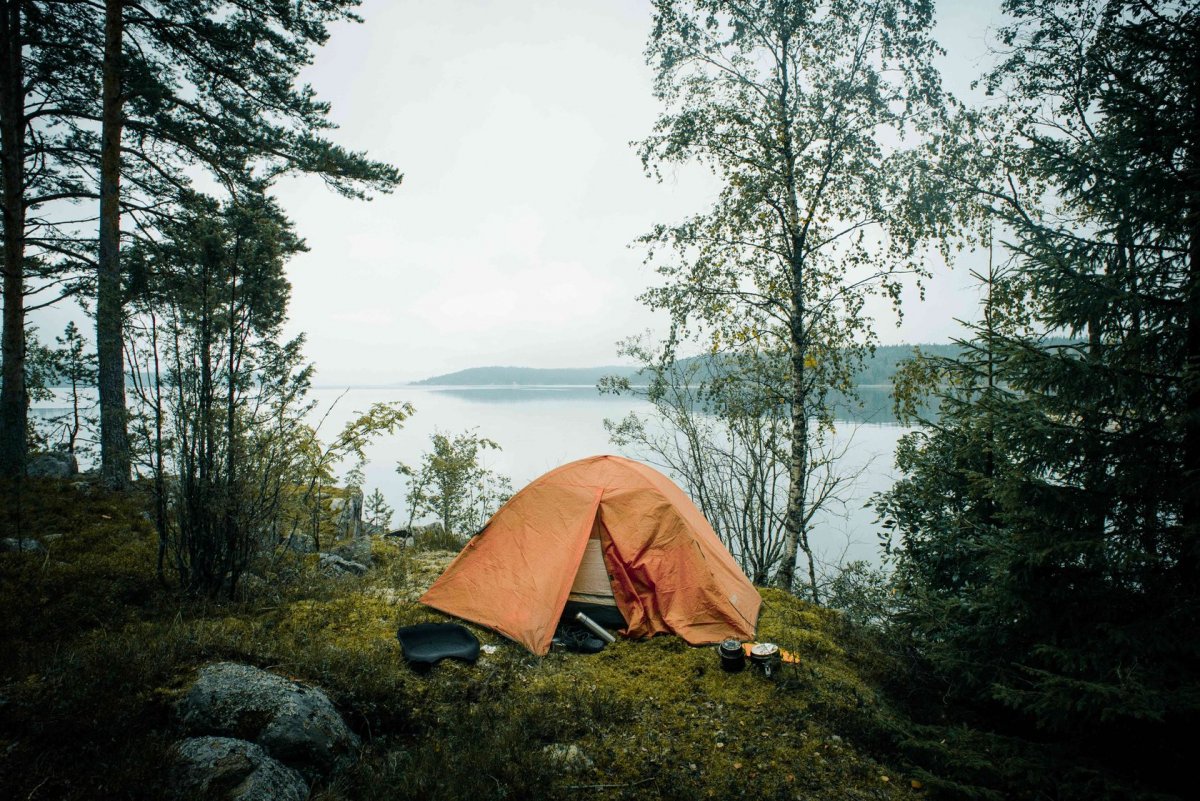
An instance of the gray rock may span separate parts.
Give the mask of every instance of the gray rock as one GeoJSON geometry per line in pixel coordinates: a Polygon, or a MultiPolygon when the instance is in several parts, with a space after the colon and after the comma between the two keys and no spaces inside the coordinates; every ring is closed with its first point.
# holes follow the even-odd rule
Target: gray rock
{"type": "Polygon", "coordinates": [[[384,541],[402,548],[411,548],[415,543],[415,538],[407,529],[401,529],[383,534],[384,541]]]}
{"type": "Polygon", "coordinates": [[[78,474],[78,464],[74,455],[62,452],[47,452],[31,456],[26,464],[26,474],[31,477],[66,479],[78,474]]]}
{"type": "Polygon", "coordinates": [[[328,552],[347,560],[368,566],[372,563],[371,540],[368,536],[360,536],[338,544],[330,548],[328,552]]]}
{"type": "Polygon", "coordinates": [[[542,750],[543,755],[558,771],[577,774],[593,769],[594,763],[577,745],[559,744],[546,745],[542,750]]]}
{"type": "Polygon", "coordinates": [[[335,577],[349,575],[363,575],[368,569],[366,565],[346,559],[334,553],[320,553],[319,558],[319,566],[322,572],[335,577]]]}
{"type": "Polygon", "coordinates": [[[45,553],[46,549],[42,543],[36,540],[29,538],[19,538],[7,537],[0,539],[0,553],[6,552],[27,553],[40,554],[45,553]]]}
{"type": "Polygon", "coordinates": [[[360,489],[351,489],[344,500],[338,507],[331,506],[331,510],[337,508],[340,512],[337,519],[338,531],[344,536],[355,538],[360,537],[363,532],[362,512],[363,508],[363,495],[360,489]]]}
{"type": "Polygon", "coordinates": [[[176,708],[179,719],[188,734],[234,737],[259,743],[274,758],[298,769],[311,779],[326,773],[352,760],[360,740],[347,726],[323,692],[251,666],[232,663],[215,663],[202,669],[196,682],[176,708]]]}
{"type": "Polygon", "coordinates": [[[198,737],[182,741],[177,747],[177,759],[172,775],[172,790],[179,799],[218,799],[222,801],[303,801],[307,798],[309,789],[301,774],[275,760],[256,744],[226,737],[198,737]]]}
{"type": "Polygon", "coordinates": [[[302,554],[313,553],[317,551],[315,543],[311,536],[297,533],[284,541],[285,546],[293,552],[302,554]]]}

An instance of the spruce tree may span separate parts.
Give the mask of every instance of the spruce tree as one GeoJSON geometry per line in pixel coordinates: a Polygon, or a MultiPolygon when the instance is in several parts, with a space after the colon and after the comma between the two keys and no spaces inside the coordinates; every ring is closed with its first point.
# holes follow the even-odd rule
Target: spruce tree
{"type": "Polygon", "coordinates": [[[1004,309],[1028,311],[1033,332],[980,325],[961,360],[941,364],[942,374],[959,378],[943,400],[941,419],[907,441],[897,458],[907,476],[882,498],[879,509],[894,532],[903,624],[950,707],[937,713],[968,724],[982,748],[975,752],[956,741],[940,753],[954,782],[991,784],[1011,796],[1095,797],[1180,791],[1184,736],[1200,716],[1197,555],[1197,457],[1198,207],[1200,2],[1173,4],[1010,1],[1004,7],[1016,20],[1001,33],[1012,54],[988,79],[1008,99],[1002,133],[991,140],[1004,178],[983,200],[1009,238],[1013,262],[1004,309]]]}

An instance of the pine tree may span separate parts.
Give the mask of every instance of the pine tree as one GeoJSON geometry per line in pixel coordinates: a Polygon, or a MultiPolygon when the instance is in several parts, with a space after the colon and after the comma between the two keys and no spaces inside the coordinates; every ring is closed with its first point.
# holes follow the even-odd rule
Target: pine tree
{"type": "Polygon", "coordinates": [[[88,67],[89,36],[95,17],[86,5],[22,0],[5,0],[0,6],[0,214],[2,218],[3,319],[0,340],[0,476],[22,476],[27,450],[29,387],[25,385],[27,352],[32,354],[32,342],[27,342],[26,313],[33,307],[47,305],[77,290],[63,279],[80,272],[89,261],[85,244],[73,227],[74,212],[60,213],[67,203],[96,197],[87,173],[93,166],[95,133],[80,113],[91,110],[86,98],[96,89],[95,72],[88,67]]]}
{"type": "Polygon", "coordinates": [[[25,297],[34,291],[59,288],[69,295],[95,287],[101,423],[101,465],[104,482],[119,487],[129,478],[129,448],[126,428],[122,249],[136,241],[154,241],[157,229],[184,214],[197,166],[207,172],[231,199],[244,192],[259,192],[284,173],[303,172],[320,175],[329,187],[352,198],[391,190],[402,177],[394,168],[338,146],[327,138],[329,106],[296,80],[337,21],[356,21],[357,0],[303,0],[293,3],[224,3],[217,0],[77,3],[8,0],[0,17],[0,205],[4,218],[3,384],[0,388],[0,474],[15,475],[23,470],[26,397],[23,381],[25,297]],[[100,205],[65,217],[68,226],[57,225],[44,206],[73,201],[100,205]],[[95,239],[80,235],[79,225],[88,219],[97,223],[95,239]],[[87,271],[86,280],[62,282],[87,271]]]}
{"type": "Polygon", "coordinates": [[[364,511],[369,530],[375,533],[385,533],[390,529],[394,513],[394,509],[386,501],[380,490],[376,488],[365,500],[364,511]]]}
{"type": "Polygon", "coordinates": [[[55,351],[55,367],[60,381],[66,382],[69,391],[70,411],[61,418],[62,437],[66,452],[76,454],[77,444],[85,424],[89,422],[85,414],[88,403],[83,393],[86,388],[94,387],[96,378],[95,353],[87,351],[87,342],[72,320],[65,328],[63,335],[55,338],[59,346],[55,351]]]}
{"type": "Polygon", "coordinates": [[[101,419],[101,474],[106,483],[117,487],[128,481],[130,458],[125,418],[120,223],[123,208],[139,206],[138,225],[152,227],[171,216],[188,193],[188,167],[201,166],[234,198],[241,192],[259,192],[284,173],[305,172],[320,175],[328,186],[352,198],[391,190],[401,179],[396,169],[340,147],[325,138],[329,105],[318,101],[309,86],[297,86],[298,73],[311,62],[314,49],[326,41],[331,23],[359,20],[352,12],[359,0],[304,0],[294,3],[230,4],[213,0],[194,2],[106,0],[101,21],[105,35],[94,56],[102,74],[99,247],[96,313],[101,419]]]}

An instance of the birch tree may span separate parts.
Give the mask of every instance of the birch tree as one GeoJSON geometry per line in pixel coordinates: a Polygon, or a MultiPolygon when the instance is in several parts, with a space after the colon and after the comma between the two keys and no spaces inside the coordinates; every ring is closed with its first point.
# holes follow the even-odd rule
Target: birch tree
{"type": "Polygon", "coordinates": [[[808,484],[813,477],[813,456],[831,432],[832,414],[827,398],[833,391],[852,392],[852,375],[877,338],[865,308],[872,292],[898,301],[904,275],[925,276],[927,241],[943,233],[951,221],[940,199],[940,185],[923,168],[924,153],[903,143],[938,124],[945,101],[932,60],[939,50],[931,35],[933,5],[921,0],[657,0],[647,57],[656,74],[655,92],[665,108],[639,152],[650,175],[681,164],[704,164],[722,183],[712,207],[680,223],[657,226],[642,239],[662,281],[642,295],[645,304],[670,313],[673,331],[663,354],[671,360],[685,343],[699,343],[712,354],[762,349],[784,354],[773,390],[783,396],[790,415],[784,554],[777,581],[792,590],[797,554],[806,545],[811,519],[808,484]]]}

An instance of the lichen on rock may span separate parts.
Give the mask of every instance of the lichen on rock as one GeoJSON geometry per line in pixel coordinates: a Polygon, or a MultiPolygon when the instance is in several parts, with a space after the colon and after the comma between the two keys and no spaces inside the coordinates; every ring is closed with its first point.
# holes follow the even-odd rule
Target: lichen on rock
{"type": "Polygon", "coordinates": [[[304,801],[310,789],[299,772],[276,761],[256,744],[228,737],[196,737],[182,741],[177,748],[177,759],[172,775],[172,791],[178,799],[202,798],[217,801],[304,801]]]}
{"type": "Polygon", "coordinates": [[[349,729],[324,692],[252,666],[233,663],[215,663],[202,669],[197,680],[178,705],[177,712],[180,722],[189,734],[235,737],[258,743],[275,758],[296,768],[309,777],[325,774],[350,760],[359,744],[358,737],[349,729]]]}

